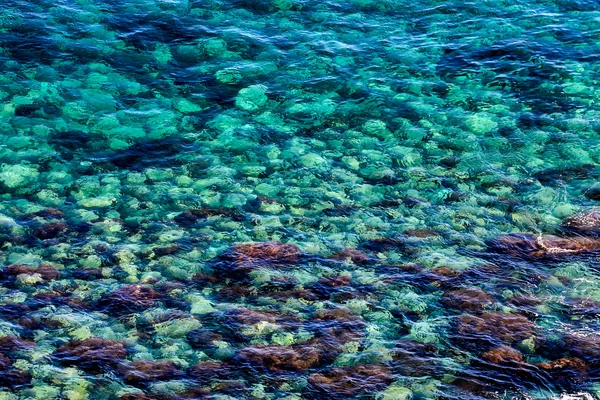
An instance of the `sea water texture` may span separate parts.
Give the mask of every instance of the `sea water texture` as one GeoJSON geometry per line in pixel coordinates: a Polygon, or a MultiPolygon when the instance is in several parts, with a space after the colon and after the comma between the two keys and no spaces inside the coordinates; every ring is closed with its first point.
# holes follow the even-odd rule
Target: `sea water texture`
{"type": "Polygon", "coordinates": [[[399,400],[420,399],[595,399],[600,395],[600,214],[595,208],[600,200],[600,8],[591,0],[480,0],[476,1],[404,0],[3,0],[0,13],[0,400],[353,399],[399,400]]]}

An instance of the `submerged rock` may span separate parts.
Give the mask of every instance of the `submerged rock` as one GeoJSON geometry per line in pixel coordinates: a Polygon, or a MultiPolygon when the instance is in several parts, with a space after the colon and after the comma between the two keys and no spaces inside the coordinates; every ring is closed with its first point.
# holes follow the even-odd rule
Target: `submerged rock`
{"type": "Polygon", "coordinates": [[[576,214],[567,218],[562,222],[561,227],[566,230],[585,235],[596,235],[600,234],[600,211],[593,209],[593,210],[576,214]]]}
{"type": "Polygon", "coordinates": [[[311,374],[308,379],[311,386],[319,393],[327,398],[346,398],[355,396],[366,393],[373,393],[383,389],[393,381],[393,376],[390,369],[386,366],[380,365],[356,365],[354,366],[335,368],[319,373],[311,374]]]}
{"type": "Polygon", "coordinates": [[[287,264],[297,264],[300,253],[300,249],[296,245],[277,242],[266,242],[262,243],[247,243],[234,245],[230,251],[230,256],[234,261],[242,263],[251,263],[256,262],[260,263],[287,264]]]}
{"type": "Polygon", "coordinates": [[[561,237],[550,235],[537,235],[526,233],[521,233],[517,234],[510,234],[501,236],[489,242],[488,247],[491,251],[499,253],[507,254],[514,257],[531,257],[535,258],[554,257],[559,257],[580,254],[593,251],[600,250],[600,239],[595,239],[581,236],[569,237],[561,237]]]}
{"type": "Polygon", "coordinates": [[[118,369],[123,378],[126,383],[133,384],[145,382],[151,382],[159,380],[163,380],[176,379],[181,373],[176,364],[171,361],[157,361],[141,360],[126,364],[121,364],[118,369]]]}
{"type": "Polygon", "coordinates": [[[483,309],[494,301],[489,295],[479,288],[472,287],[470,288],[462,288],[445,293],[442,299],[442,304],[447,307],[457,309],[463,311],[478,311],[483,309]]]}
{"type": "Polygon", "coordinates": [[[153,306],[162,296],[150,287],[139,285],[134,285],[123,286],[116,290],[107,294],[100,299],[98,303],[100,307],[104,308],[106,311],[120,315],[131,313],[143,310],[153,306]]]}
{"type": "Polygon", "coordinates": [[[55,238],[67,230],[67,225],[63,222],[54,222],[46,224],[37,227],[33,229],[32,234],[35,237],[42,240],[51,239],[55,238]]]}
{"type": "Polygon", "coordinates": [[[319,361],[319,353],[313,347],[307,346],[295,346],[291,347],[270,345],[271,346],[252,346],[242,349],[238,354],[238,359],[242,362],[266,368],[273,372],[285,370],[300,371],[316,366],[319,361]]]}
{"type": "MultiPolygon", "coordinates": [[[[61,272],[55,268],[48,264],[42,264],[37,268],[21,265],[9,265],[2,271],[2,275],[7,278],[9,277],[30,276],[30,277],[34,276],[39,277],[38,282],[48,282],[57,279],[61,276],[61,272]]],[[[25,279],[21,279],[19,280],[25,283],[28,281],[25,279]]]]}
{"type": "Polygon", "coordinates": [[[125,342],[93,337],[83,340],[76,340],[59,347],[54,355],[60,362],[66,365],[74,365],[91,372],[99,372],[105,369],[115,368],[121,360],[125,358],[127,354],[125,342]]]}
{"type": "Polygon", "coordinates": [[[515,343],[535,336],[536,331],[535,324],[523,316],[519,315],[496,312],[488,312],[477,316],[468,314],[464,314],[458,317],[457,331],[461,335],[460,340],[465,340],[476,339],[491,342],[499,341],[507,343],[515,343]]]}
{"type": "Polygon", "coordinates": [[[492,349],[484,353],[481,358],[491,363],[499,365],[504,365],[509,364],[520,363],[524,361],[523,356],[519,351],[511,347],[507,346],[500,346],[492,349]]]}
{"type": "Polygon", "coordinates": [[[7,353],[13,351],[22,350],[26,350],[35,347],[35,342],[27,340],[14,336],[5,336],[0,338],[0,352],[7,353]]]}
{"type": "Polygon", "coordinates": [[[352,261],[355,265],[367,265],[370,259],[368,255],[364,252],[360,250],[350,248],[346,248],[333,255],[331,258],[339,260],[348,260],[352,261]]]}
{"type": "Polygon", "coordinates": [[[232,378],[233,370],[232,366],[226,363],[220,362],[208,361],[204,361],[206,362],[201,362],[195,365],[190,368],[189,373],[192,377],[202,382],[207,382],[214,379],[227,379],[232,378]]]}
{"type": "Polygon", "coordinates": [[[410,340],[400,340],[392,353],[393,360],[392,364],[393,370],[404,376],[432,376],[439,372],[439,366],[437,360],[439,349],[434,343],[423,343],[410,340]]]}
{"type": "Polygon", "coordinates": [[[219,276],[238,280],[247,278],[249,272],[263,266],[280,266],[297,264],[300,256],[300,250],[296,245],[277,242],[264,242],[262,243],[245,243],[234,245],[226,252],[218,258],[218,262],[213,265],[214,272],[219,276]]]}

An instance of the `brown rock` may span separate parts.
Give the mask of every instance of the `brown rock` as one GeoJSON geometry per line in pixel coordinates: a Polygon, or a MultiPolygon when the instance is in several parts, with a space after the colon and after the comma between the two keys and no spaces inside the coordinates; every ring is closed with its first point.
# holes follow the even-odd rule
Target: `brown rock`
{"type": "Polygon", "coordinates": [[[413,229],[407,230],[403,232],[406,236],[421,238],[427,238],[432,237],[439,236],[438,232],[432,229],[425,228],[422,228],[418,229],[413,229]]]}
{"type": "Polygon", "coordinates": [[[192,367],[189,372],[192,377],[201,381],[201,382],[205,382],[214,379],[224,379],[231,378],[233,370],[230,365],[222,362],[205,361],[197,364],[192,367]]]}
{"type": "Polygon", "coordinates": [[[155,400],[155,397],[152,397],[143,393],[128,393],[130,394],[126,394],[119,397],[119,400],[155,400]]]}
{"type": "Polygon", "coordinates": [[[509,303],[517,306],[530,307],[536,306],[540,304],[541,304],[541,300],[538,298],[532,296],[521,294],[516,294],[508,299],[509,303]]]}
{"type": "Polygon", "coordinates": [[[586,374],[589,368],[588,364],[584,361],[578,358],[572,357],[574,358],[563,358],[543,363],[535,364],[540,368],[550,371],[555,372],[563,372],[567,371],[576,372],[579,374],[586,374]]]}
{"type": "Polygon", "coordinates": [[[264,367],[272,371],[280,371],[284,370],[301,371],[316,366],[319,361],[319,354],[314,348],[307,346],[295,346],[291,347],[270,345],[268,346],[252,346],[244,348],[238,353],[238,357],[241,361],[264,367]]]}
{"type": "Polygon", "coordinates": [[[257,262],[262,263],[287,264],[297,264],[300,253],[300,250],[296,245],[277,242],[266,242],[262,243],[246,243],[234,245],[231,249],[231,255],[237,262],[246,263],[253,263],[257,262]]]}
{"type": "Polygon", "coordinates": [[[473,287],[468,287],[455,290],[445,293],[442,299],[442,304],[447,307],[458,309],[464,311],[480,311],[493,302],[493,299],[481,289],[473,287]]]}
{"type": "Polygon", "coordinates": [[[6,267],[3,271],[5,275],[12,276],[23,275],[21,274],[30,275],[37,274],[41,275],[42,279],[46,282],[54,280],[60,277],[61,273],[55,268],[48,264],[41,264],[39,267],[35,268],[22,265],[11,265],[6,267]]]}
{"type": "Polygon", "coordinates": [[[335,287],[348,286],[350,283],[351,277],[347,275],[335,275],[331,276],[325,277],[319,279],[319,283],[326,286],[335,287]]]}
{"type": "Polygon", "coordinates": [[[564,340],[568,350],[570,353],[590,362],[594,362],[598,363],[600,359],[600,336],[595,334],[584,335],[573,333],[569,333],[564,336],[564,340]]]}
{"type": "Polygon", "coordinates": [[[6,356],[4,354],[0,353],[0,371],[4,371],[12,365],[12,363],[10,359],[6,356]]]}
{"type": "Polygon", "coordinates": [[[64,364],[69,365],[74,365],[93,372],[97,372],[109,367],[116,367],[120,361],[126,357],[127,352],[124,342],[119,341],[93,337],[81,341],[77,340],[68,343],[58,348],[54,355],[64,364]]]}
{"type": "Polygon", "coordinates": [[[121,287],[118,289],[103,296],[99,301],[99,305],[104,308],[109,312],[119,315],[140,311],[153,306],[157,300],[161,298],[161,295],[150,287],[135,284],[121,287]]]}
{"type": "Polygon", "coordinates": [[[19,338],[15,336],[5,336],[0,338],[0,352],[7,352],[19,350],[26,350],[35,347],[35,342],[19,338]]]}
{"type": "Polygon", "coordinates": [[[392,357],[394,361],[393,363],[394,371],[398,371],[402,376],[412,376],[416,377],[423,376],[434,376],[438,371],[437,357],[438,355],[438,349],[436,345],[431,343],[422,343],[410,340],[400,340],[393,352],[392,357]]]}
{"type": "Polygon", "coordinates": [[[306,300],[307,301],[314,301],[319,299],[319,296],[310,290],[306,289],[291,289],[293,290],[288,290],[273,292],[269,293],[269,296],[277,300],[281,301],[285,301],[290,298],[306,300]]]}
{"type": "Polygon", "coordinates": [[[494,364],[500,365],[523,362],[523,356],[519,351],[508,346],[500,346],[490,350],[486,352],[482,355],[482,359],[483,359],[494,364]]]}
{"type": "Polygon", "coordinates": [[[383,389],[393,381],[393,377],[389,368],[381,365],[355,365],[357,366],[334,368],[323,372],[311,374],[308,379],[309,383],[317,390],[330,398],[346,398],[356,396],[360,394],[377,392],[383,389]]]}
{"type": "Polygon", "coordinates": [[[493,338],[508,343],[514,343],[531,337],[535,335],[535,324],[530,321],[524,316],[497,312],[484,313],[478,316],[464,314],[458,317],[458,322],[457,329],[460,334],[480,339],[493,338]]]}
{"type": "Polygon", "coordinates": [[[488,248],[493,251],[506,254],[515,257],[522,257],[524,256],[537,258],[552,257],[561,257],[593,251],[600,249],[600,239],[596,239],[582,236],[566,237],[561,237],[550,235],[535,235],[527,233],[502,235],[488,243],[488,248]]]}
{"type": "Polygon", "coordinates": [[[35,228],[32,232],[32,235],[39,239],[45,240],[46,239],[51,239],[55,238],[67,230],[67,225],[63,222],[52,222],[35,228]]]}
{"type": "Polygon", "coordinates": [[[576,214],[567,218],[562,222],[561,227],[567,230],[575,232],[581,234],[590,234],[594,235],[600,233],[600,211],[594,209],[592,210],[576,214]]]}
{"type": "Polygon", "coordinates": [[[277,317],[273,314],[270,313],[252,310],[245,308],[240,308],[229,311],[227,314],[227,316],[233,319],[237,323],[244,325],[253,325],[262,322],[276,323],[277,317]]]}
{"type": "Polygon", "coordinates": [[[175,379],[181,374],[175,363],[168,361],[157,361],[141,360],[126,364],[121,364],[118,369],[125,382],[131,384],[161,380],[175,379]]]}
{"type": "Polygon", "coordinates": [[[367,265],[369,262],[369,256],[364,252],[360,250],[350,248],[346,248],[333,255],[331,258],[339,260],[349,260],[358,265],[367,265]]]}

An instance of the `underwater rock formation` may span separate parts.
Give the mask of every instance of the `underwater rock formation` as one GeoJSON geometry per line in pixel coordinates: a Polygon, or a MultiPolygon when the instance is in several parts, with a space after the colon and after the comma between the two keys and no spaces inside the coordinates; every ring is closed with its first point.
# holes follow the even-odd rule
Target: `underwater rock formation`
{"type": "Polygon", "coordinates": [[[481,289],[474,287],[467,287],[454,290],[444,293],[443,297],[441,301],[444,306],[464,311],[476,311],[481,310],[493,302],[493,299],[481,289]]]}
{"type": "Polygon", "coordinates": [[[319,354],[313,347],[307,346],[277,346],[271,345],[269,346],[252,346],[242,349],[238,354],[238,358],[240,362],[263,367],[273,372],[286,370],[295,371],[301,371],[316,366],[319,361],[319,354]]]}
{"type": "Polygon", "coordinates": [[[121,315],[138,311],[151,307],[163,296],[150,287],[136,284],[134,285],[123,286],[116,290],[105,295],[98,301],[98,305],[110,313],[114,313],[117,315],[121,315]]]}
{"type": "Polygon", "coordinates": [[[595,236],[600,234],[600,211],[594,209],[586,212],[576,214],[567,218],[562,222],[561,227],[566,230],[578,234],[595,236]]]}
{"type": "Polygon", "coordinates": [[[356,366],[333,368],[322,372],[311,374],[308,379],[309,384],[321,395],[330,398],[346,398],[367,393],[373,393],[382,389],[394,380],[391,370],[387,366],[381,365],[356,365],[356,366]]]}
{"type": "Polygon", "coordinates": [[[482,354],[481,358],[485,360],[494,364],[501,365],[511,365],[517,363],[521,363],[524,361],[523,356],[520,351],[508,346],[500,346],[491,349],[488,351],[482,354]]]}
{"type": "Polygon", "coordinates": [[[478,315],[463,314],[457,318],[457,331],[460,335],[461,340],[479,340],[493,343],[499,341],[507,343],[515,343],[535,336],[536,332],[535,324],[523,316],[514,314],[509,314],[498,312],[489,312],[478,315]]]}
{"type": "Polygon", "coordinates": [[[537,235],[526,233],[502,235],[488,243],[488,247],[491,251],[501,253],[507,254],[514,257],[532,257],[537,258],[556,257],[560,257],[585,253],[600,250],[600,239],[589,238],[580,236],[568,237],[561,237],[550,235],[537,235]]]}
{"type": "Polygon", "coordinates": [[[176,379],[181,373],[176,364],[171,361],[158,361],[141,360],[130,363],[119,365],[118,370],[126,383],[135,384],[146,382],[151,382],[163,380],[176,379]]]}
{"type": "Polygon", "coordinates": [[[62,363],[66,365],[74,365],[93,373],[97,373],[106,369],[116,368],[120,361],[126,357],[127,353],[125,343],[121,341],[93,337],[82,340],[74,340],[59,347],[53,355],[62,363]]]}
{"type": "Polygon", "coordinates": [[[349,248],[345,248],[331,257],[331,258],[341,260],[348,260],[352,261],[355,265],[367,265],[369,262],[369,256],[364,252],[360,250],[356,249],[349,248]]]}
{"type": "Polygon", "coordinates": [[[228,251],[221,255],[213,267],[216,274],[223,278],[229,278],[237,280],[242,280],[247,278],[249,272],[263,266],[281,266],[297,264],[300,256],[300,250],[296,245],[277,242],[264,242],[262,243],[247,243],[237,244],[231,247],[228,251]]]}

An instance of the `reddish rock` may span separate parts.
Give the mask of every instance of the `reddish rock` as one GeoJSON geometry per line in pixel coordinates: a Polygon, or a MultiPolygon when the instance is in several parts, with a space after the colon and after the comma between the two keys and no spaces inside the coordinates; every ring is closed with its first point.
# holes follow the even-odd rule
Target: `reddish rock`
{"type": "Polygon", "coordinates": [[[332,361],[343,351],[344,345],[350,342],[360,342],[364,335],[363,331],[366,324],[363,319],[346,308],[340,308],[322,310],[316,313],[315,318],[309,322],[311,327],[315,334],[313,338],[307,343],[319,350],[322,361],[327,363],[332,361]]]}
{"type": "Polygon", "coordinates": [[[350,284],[351,277],[347,275],[334,275],[332,276],[331,276],[320,278],[318,282],[323,285],[332,287],[336,287],[347,286],[350,284]]]}
{"type": "Polygon", "coordinates": [[[157,361],[141,360],[126,364],[121,364],[118,369],[123,378],[126,383],[133,384],[144,382],[149,382],[153,381],[174,379],[180,376],[180,371],[176,365],[176,364],[171,361],[157,361]]]}
{"type": "Polygon", "coordinates": [[[162,296],[150,287],[135,284],[121,287],[118,289],[103,296],[99,301],[99,305],[104,308],[109,312],[119,315],[140,311],[153,306],[162,296]]]}
{"type": "Polygon", "coordinates": [[[271,267],[275,266],[279,267],[292,264],[297,264],[300,255],[300,251],[298,247],[294,245],[277,242],[265,242],[261,243],[244,243],[235,245],[216,259],[213,265],[214,274],[220,279],[229,279],[235,281],[242,281],[248,278],[248,274],[257,268],[267,266],[271,267]]]}
{"type": "Polygon", "coordinates": [[[490,350],[486,352],[482,355],[482,359],[494,364],[501,365],[517,363],[523,362],[523,356],[519,351],[508,346],[500,346],[490,350]]]}
{"type": "Polygon", "coordinates": [[[292,290],[288,290],[273,292],[269,293],[269,296],[277,300],[281,301],[285,301],[289,299],[289,298],[300,299],[308,301],[314,301],[319,299],[318,295],[312,291],[307,289],[294,289],[292,290]]]}
{"type": "Polygon", "coordinates": [[[592,334],[584,335],[572,333],[569,333],[564,336],[564,341],[569,352],[574,355],[587,361],[597,363],[600,358],[600,335],[592,334]]]}
{"type": "Polygon", "coordinates": [[[27,275],[39,274],[45,282],[51,281],[56,279],[60,277],[61,273],[55,268],[48,264],[41,264],[39,267],[35,268],[22,265],[11,265],[6,267],[3,271],[5,275],[15,277],[15,276],[24,274],[27,275]]]}
{"type": "Polygon", "coordinates": [[[403,240],[395,238],[378,238],[372,239],[360,246],[366,250],[379,253],[380,252],[393,251],[404,250],[406,246],[403,240]]]}
{"type": "Polygon", "coordinates": [[[10,359],[6,356],[4,354],[0,353],[0,371],[4,371],[12,365],[12,363],[10,359]]]}
{"type": "Polygon", "coordinates": [[[160,257],[174,254],[183,249],[182,248],[181,246],[177,244],[173,244],[173,245],[161,247],[158,246],[153,248],[152,251],[156,257],[160,257]]]}
{"type": "Polygon", "coordinates": [[[394,371],[398,372],[404,376],[434,376],[438,371],[437,359],[438,353],[438,349],[436,345],[431,343],[424,343],[408,340],[400,340],[392,353],[394,371]]]}
{"type": "Polygon", "coordinates": [[[55,208],[48,208],[34,213],[34,215],[45,219],[61,219],[64,217],[64,213],[59,210],[55,208]]]}
{"type": "Polygon", "coordinates": [[[572,231],[579,234],[589,234],[596,235],[600,233],[600,211],[594,209],[589,211],[576,214],[567,218],[562,222],[561,227],[569,231],[572,231]]]}
{"type": "Polygon", "coordinates": [[[589,368],[588,364],[584,360],[577,358],[574,357],[570,358],[563,358],[543,363],[535,364],[540,368],[548,371],[561,373],[568,372],[572,372],[585,375],[589,368]]]}
{"type": "Polygon", "coordinates": [[[339,321],[352,322],[360,320],[362,321],[362,318],[358,315],[354,313],[349,309],[344,307],[337,307],[339,308],[326,309],[318,311],[315,315],[315,321],[332,321],[334,320],[339,321]]]}
{"type": "Polygon", "coordinates": [[[194,378],[204,382],[214,379],[226,379],[231,378],[234,371],[230,365],[222,362],[205,361],[197,364],[191,367],[189,374],[194,378]]]}
{"type": "Polygon", "coordinates": [[[457,277],[461,275],[460,271],[458,271],[449,267],[445,266],[440,266],[434,268],[430,270],[430,273],[442,278],[453,278],[457,277]]]}
{"type": "Polygon", "coordinates": [[[508,302],[516,306],[529,307],[533,307],[538,305],[542,303],[540,299],[532,296],[521,294],[516,294],[508,299],[508,302]]]}
{"type": "Polygon", "coordinates": [[[257,295],[258,290],[254,287],[251,287],[239,285],[234,285],[230,286],[226,286],[218,290],[219,295],[226,297],[238,299],[244,297],[252,296],[257,295]]]}
{"type": "Polygon", "coordinates": [[[200,220],[209,218],[211,217],[220,216],[228,218],[231,218],[235,221],[242,221],[246,218],[237,210],[232,208],[202,208],[200,209],[191,209],[187,211],[176,216],[174,219],[178,224],[185,226],[193,225],[200,220]]]}
{"type": "Polygon", "coordinates": [[[350,248],[346,248],[333,255],[331,258],[339,260],[349,260],[358,265],[367,265],[370,259],[368,255],[364,252],[360,250],[350,248]]]}
{"type": "Polygon", "coordinates": [[[473,287],[463,288],[445,293],[442,299],[442,304],[447,307],[465,311],[480,311],[493,302],[493,299],[481,289],[473,287]]]}
{"type": "Polygon", "coordinates": [[[90,281],[88,280],[93,280],[102,279],[103,277],[102,269],[98,268],[88,268],[84,269],[70,270],[71,275],[74,279],[85,280],[90,281]]]}
{"type": "Polygon", "coordinates": [[[67,225],[63,222],[53,222],[51,223],[45,224],[37,227],[32,230],[32,235],[39,239],[45,240],[47,239],[51,239],[55,238],[67,230],[67,225]]]}
{"type": "Polygon", "coordinates": [[[156,398],[145,394],[143,393],[128,393],[130,394],[126,394],[119,397],[119,400],[156,400],[156,398]]]}
{"type": "Polygon", "coordinates": [[[535,324],[530,321],[524,316],[497,312],[484,313],[478,316],[466,314],[459,316],[457,328],[458,333],[465,336],[485,340],[492,338],[508,343],[514,343],[531,337],[535,335],[535,324]]]}
{"type": "Polygon", "coordinates": [[[0,352],[7,352],[19,350],[26,350],[35,347],[35,342],[19,338],[15,336],[5,336],[0,338],[0,352]]]}
{"type": "Polygon", "coordinates": [[[296,264],[301,251],[296,245],[277,242],[265,242],[263,243],[246,243],[234,245],[230,251],[231,257],[236,261],[242,263],[262,263],[285,264],[296,264]]]}
{"type": "Polygon", "coordinates": [[[419,229],[412,229],[404,231],[404,235],[412,237],[422,238],[426,238],[439,236],[438,232],[432,229],[425,228],[421,228],[419,229]]]}
{"type": "Polygon", "coordinates": [[[571,255],[584,253],[600,249],[600,239],[596,239],[582,236],[565,237],[561,237],[550,235],[537,235],[526,233],[521,233],[517,234],[510,234],[501,236],[488,243],[488,247],[492,251],[509,255],[515,257],[522,257],[524,256],[537,258],[552,257],[561,257],[571,255]]]}
{"type": "Polygon", "coordinates": [[[317,390],[330,398],[347,398],[367,393],[371,394],[381,390],[391,383],[394,379],[389,368],[381,365],[358,365],[349,367],[333,368],[327,371],[311,374],[308,379],[309,383],[317,390]]]}
{"type": "Polygon", "coordinates": [[[126,356],[127,352],[124,342],[120,341],[92,337],[81,341],[77,340],[68,343],[58,348],[55,354],[56,358],[66,365],[74,365],[86,370],[93,372],[98,372],[108,367],[116,367],[126,356]]]}
{"type": "Polygon", "coordinates": [[[245,308],[239,308],[231,310],[227,313],[227,317],[231,318],[236,323],[244,325],[253,325],[262,322],[275,323],[277,320],[277,316],[271,313],[259,311],[252,310],[245,308]]]}
{"type": "Polygon", "coordinates": [[[291,347],[271,345],[269,346],[253,346],[247,347],[239,351],[238,355],[238,359],[243,362],[263,367],[275,372],[284,370],[301,371],[316,366],[319,361],[319,353],[313,348],[309,346],[295,346],[291,347]]]}
{"type": "Polygon", "coordinates": [[[49,291],[47,292],[38,292],[34,297],[36,304],[40,306],[44,306],[49,304],[57,306],[67,306],[76,309],[81,309],[87,307],[87,303],[75,296],[71,293],[65,293],[57,291],[49,291]]]}

